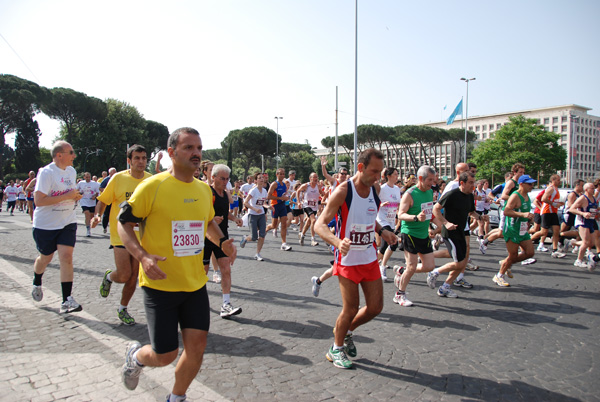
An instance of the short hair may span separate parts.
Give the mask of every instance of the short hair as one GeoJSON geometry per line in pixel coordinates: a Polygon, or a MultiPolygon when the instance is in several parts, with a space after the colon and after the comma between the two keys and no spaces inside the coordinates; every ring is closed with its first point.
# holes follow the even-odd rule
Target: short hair
{"type": "Polygon", "coordinates": [[[459,183],[466,183],[472,176],[473,178],[475,177],[472,173],[468,172],[464,172],[459,175],[459,183]]]}
{"type": "Polygon", "coordinates": [[[338,173],[340,173],[344,171],[345,171],[347,174],[348,170],[346,167],[342,166],[338,168],[338,173]]]}
{"type": "Polygon", "coordinates": [[[593,190],[595,187],[593,183],[586,183],[584,186],[584,191],[586,191],[591,188],[593,190]]]}
{"type": "Polygon", "coordinates": [[[470,162],[467,164],[469,168],[470,169],[474,168],[477,169],[477,167],[475,163],[471,162],[470,162]]]}
{"type": "Polygon", "coordinates": [[[551,182],[558,178],[560,178],[560,175],[556,174],[552,174],[554,175],[551,175],[549,181],[551,182]]]}
{"type": "MultiPolygon", "coordinates": [[[[200,169],[203,174],[206,171],[209,164],[212,163],[210,160],[203,160],[200,165],[200,169]]],[[[214,169],[214,166],[213,167],[214,169]]]]}
{"type": "Polygon", "coordinates": [[[170,135],[168,139],[167,146],[169,148],[176,148],[177,144],[178,144],[179,136],[184,133],[187,133],[196,135],[200,136],[199,132],[195,129],[190,127],[183,127],[176,130],[172,133],[170,135]]]}
{"type": "Polygon", "coordinates": [[[68,146],[72,146],[67,142],[62,140],[59,140],[54,143],[51,150],[51,157],[54,158],[56,157],[58,153],[64,152],[64,147],[68,145],[68,146]]]}
{"type": "Polygon", "coordinates": [[[392,175],[395,172],[397,172],[397,169],[394,167],[389,167],[384,170],[384,175],[387,181],[388,176],[392,175]]]}
{"type": "Polygon", "coordinates": [[[595,187],[596,187],[600,186],[600,179],[596,179],[593,183],[595,187]]]}
{"type": "Polygon", "coordinates": [[[227,165],[221,164],[216,164],[218,165],[214,165],[212,171],[212,177],[216,177],[219,173],[224,172],[228,175],[230,174],[231,170],[227,165]]]}
{"type": "Polygon", "coordinates": [[[428,165],[424,165],[420,167],[417,172],[417,177],[421,177],[425,178],[430,174],[436,174],[436,172],[434,168],[428,165]]]}
{"type": "Polygon", "coordinates": [[[505,180],[511,177],[512,177],[513,173],[512,171],[510,172],[505,173],[505,180]]]}
{"type": "Polygon", "coordinates": [[[284,175],[285,173],[285,169],[283,168],[279,168],[277,169],[276,170],[276,175],[277,173],[277,172],[282,171],[283,171],[284,175]]]}
{"type": "Polygon", "coordinates": [[[360,154],[358,158],[358,163],[362,163],[364,166],[368,166],[372,158],[374,157],[378,159],[383,160],[384,156],[382,152],[374,148],[369,148],[360,153],[360,154]]]}
{"type": "Polygon", "coordinates": [[[576,179],[575,182],[575,186],[579,185],[580,183],[584,183],[586,182],[582,179],[576,179]]]}
{"type": "Polygon", "coordinates": [[[136,152],[140,153],[141,152],[147,153],[146,148],[141,145],[137,144],[133,144],[135,145],[130,146],[127,151],[127,157],[128,159],[132,159],[133,153],[136,152]]]}
{"type": "Polygon", "coordinates": [[[525,169],[525,166],[523,164],[519,163],[515,163],[512,167],[511,171],[514,173],[519,173],[517,172],[521,169],[525,169]]]}
{"type": "Polygon", "coordinates": [[[84,172],[83,175],[84,178],[86,175],[90,175],[91,178],[91,173],[89,172],[84,172]]]}
{"type": "Polygon", "coordinates": [[[294,170],[290,170],[288,173],[288,175],[295,174],[296,174],[296,171],[294,170]]]}

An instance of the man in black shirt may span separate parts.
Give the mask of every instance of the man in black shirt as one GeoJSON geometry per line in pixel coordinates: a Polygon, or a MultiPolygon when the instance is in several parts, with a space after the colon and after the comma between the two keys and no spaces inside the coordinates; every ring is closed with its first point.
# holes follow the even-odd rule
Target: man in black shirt
{"type": "Polygon", "coordinates": [[[436,279],[439,274],[445,272],[449,272],[448,278],[442,286],[437,291],[438,295],[442,297],[459,297],[456,293],[451,290],[451,285],[465,268],[468,261],[467,254],[467,247],[465,229],[468,217],[471,215],[478,219],[482,219],[482,216],[476,213],[473,193],[474,185],[474,175],[469,172],[462,172],[459,177],[459,187],[444,194],[434,207],[433,212],[434,216],[442,223],[442,236],[453,261],[433,270],[428,274],[427,282],[431,289],[435,288],[436,279]]]}
{"type": "MultiPolygon", "coordinates": [[[[224,235],[223,241],[228,238],[228,220],[234,221],[238,226],[242,226],[242,220],[229,212],[229,205],[231,202],[229,194],[226,189],[226,186],[229,181],[230,169],[226,165],[218,164],[212,167],[212,182],[211,187],[213,195],[213,202],[215,215],[213,219],[219,226],[224,235]]],[[[205,268],[207,272],[211,257],[214,252],[221,274],[221,284],[223,300],[220,316],[225,318],[242,313],[242,307],[233,307],[230,301],[231,281],[231,267],[230,258],[221,250],[220,245],[216,245],[206,237],[203,260],[205,268]]]]}

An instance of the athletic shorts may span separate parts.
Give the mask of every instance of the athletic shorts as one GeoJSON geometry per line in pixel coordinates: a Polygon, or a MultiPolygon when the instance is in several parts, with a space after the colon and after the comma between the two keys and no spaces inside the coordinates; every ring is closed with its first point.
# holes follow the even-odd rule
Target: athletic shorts
{"type": "Polygon", "coordinates": [[[27,201],[34,201],[34,197],[27,197],[27,199],[26,197],[27,201]]]}
{"type": "Polygon", "coordinates": [[[230,209],[232,210],[236,208],[239,208],[239,200],[238,200],[234,201],[234,202],[230,204],[230,209]]]}
{"type": "MultiPolygon", "coordinates": [[[[398,243],[395,244],[390,246],[388,244],[381,235],[380,237],[381,240],[380,245],[379,252],[383,255],[388,247],[388,245],[390,247],[392,251],[396,251],[397,247],[398,247],[398,243]]],[[[382,228],[383,229],[381,230],[386,229],[391,232],[394,233],[394,229],[392,228],[388,225],[387,225],[382,228]]]]}
{"type": "Polygon", "coordinates": [[[279,203],[272,206],[272,218],[276,219],[277,218],[283,217],[287,217],[287,209],[285,205],[285,203],[279,203]]]}
{"type": "Polygon", "coordinates": [[[127,248],[123,245],[111,245],[110,244],[109,249],[120,248],[125,249],[127,248]]]}
{"type": "Polygon", "coordinates": [[[82,212],[86,213],[85,212],[87,211],[93,213],[95,213],[95,207],[89,207],[81,206],[82,210],[82,212]]]}
{"type": "Polygon", "coordinates": [[[417,238],[411,235],[405,233],[401,233],[401,238],[404,250],[412,254],[428,254],[434,252],[431,244],[431,239],[428,237],[424,239],[417,238]]]}
{"type": "Polygon", "coordinates": [[[7,209],[16,207],[16,200],[14,201],[7,201],[7,209]]]}
{"type": "Polygon", "coordinates": [[[266,233],[266,218],[265,214],[255,215],[249,214],[249,222],[251,230],[252,238],[253,241],[256,241],[259,237],[264,238],[266,233]]]}
{"type": "Polygon", "coordinates": [[[302,216],[304,213],[303,209],[292,209],[292,215],[295,217],[302,216]]]}
{"type": "Polygon", "coordinates": [[[341,276],[348,279],[357,284],[362,282],[366,282],[378,280],[381,281],[381,274],[378,262],[379,261],[375,260],[372,263],[364,265],[350,266],[346,266],[336,263],[333,266],[333,275],[341,276]]]}
{"type": "Polygon", "coordinates": [[[444,238],[444,242],[454,262],[459,262],[463,261],[466,257],[467,253],[467,245],[465,233],[464,231],[455,230],[453,231],[449,231],[449,236],[444,238]]]}
{"type": "MultiPolygon", "coordinates": [[[[213,252],[217,260],[228,256],[223,252],[221,248],[206,238],[205,241],[203,260],[204,265],[209,265],[211,257],[213,252]]],[[[224,236],[227,237],[229,236],[224,236]]]]}
{"type": "Polygon", "coordinates": [[[152,349],[159,355],[177,350],[179,346],[178,337],[178,325],[182,329],[195,329],[208,331],[210,324],[210,309],[206,285],[194,292],[167,292],[149,288],[144,286],[144,304],[146,313],[147,325],[152,349]]]}
{"type": "Polygon", "coordinates": [[[317,210],[313,210],[313,209],[309,207],[305,207],[303,210],[307,217],[311,217],[309,216],[314,215],[316,216],[317,212],[317,210]]]}
{"type": "Polygon", "coordinates": [[[557,213],[546,213],[541,215],[541,219],[542,223],[541,224],[542,228],[549,229],[553,226],[559,226],[560,224],[559,220],[558,215],[557,213]]]}
{"type": "Polygon", "coordinates": [[[579,220],[579,224],[575,225],[575,226],[578,230],[581,226],[582,227],[589,229],[591,235],[595,232],[594,231],[598,230],[598,226],[597,222],[593,219],[583,219],[583,224],[580,224],[581,220],[579,220]]]}
{"type": "Polygon", "coordinates": [[[74,247],[76,240],[77,223],[72,223],[61,229],[55,230],[48,230],[36,228],[33,228],[33,237],[35,241],[37,250],[43,255],[47,256],[53,254],[57,249],[57,245],[62,245],[74,247]]]}
{"type": "Polygon", "coordinates": [[[566,215],[563,215],[563,217],[567,216],[568,217],[565,223],[568,227],[573,227],[575,226],[575,222],[576,216],[575,214],[570,213],[566,215]]]}
{"type": "Polygon", "coordinates": [[[538,213],[534,213],[534,215],[533,222],[536,224],[540,224],[541,226],[541,215],[538,213]]]}

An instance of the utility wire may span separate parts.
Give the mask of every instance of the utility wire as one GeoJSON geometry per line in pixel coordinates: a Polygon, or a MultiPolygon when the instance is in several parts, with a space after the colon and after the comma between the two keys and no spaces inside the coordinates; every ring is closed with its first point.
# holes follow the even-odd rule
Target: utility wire
{"type": "Polygon", "coordinates": [[[0,33],[0,36],[6,43],[13,52],[19,59],[27,69],[33,76],[40,85],[40,81],[39,79],[33,72],[26,63],[17,52],[10,44],[4,36],[0,33]]]}

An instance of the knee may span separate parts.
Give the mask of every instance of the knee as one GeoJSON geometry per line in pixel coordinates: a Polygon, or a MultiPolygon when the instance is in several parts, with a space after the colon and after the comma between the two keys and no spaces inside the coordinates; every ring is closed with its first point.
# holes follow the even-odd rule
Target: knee
{"type": "Polygon", "coordinates": [[[383,300],[380,300],[375,303],[372,303],[366,306],[366,312],[369,317],[374,317],[380,314],[383,309],[383,300]]]}
{"type": "Polygon", "coordinates": [[[170,352],[169,352],[161,354],[156,354],[156,361],[157,367],[161,367],[166,366],[172,363],[177,357],[178,353],[178,349],[175,350],[170,352]]]}
{"type": "Polygon", "coordinates": [[[351,319],[357,315],[359,309],[358,306],[345,306],[342,311],[341,316],[347,318],[347,319],[351,319]]]}

